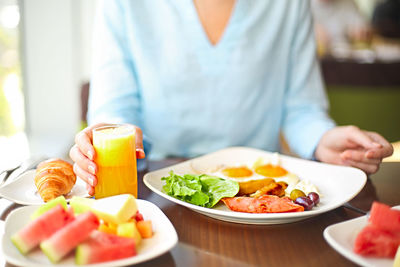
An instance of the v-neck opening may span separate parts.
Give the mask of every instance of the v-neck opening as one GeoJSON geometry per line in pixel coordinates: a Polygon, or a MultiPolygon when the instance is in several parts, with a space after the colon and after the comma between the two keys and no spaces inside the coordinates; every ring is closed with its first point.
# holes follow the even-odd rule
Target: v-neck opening
{"type": "Polygon", "coordinates": [[[234,6],[232,8],[231,13],[222,33],[218,41],[214,45],[211,41],[201,20],[193,0],[188,0],[191,2],[190,4],[193,18],[197,28],[200,33],[200,36],[202,40],[206,45],[209,49],[217,49],[222,46],[229,40],[232,30],[236,26],[236,22],[240,12],[239,3],[242,1],[238,0],[235,0],[234,6]]]}

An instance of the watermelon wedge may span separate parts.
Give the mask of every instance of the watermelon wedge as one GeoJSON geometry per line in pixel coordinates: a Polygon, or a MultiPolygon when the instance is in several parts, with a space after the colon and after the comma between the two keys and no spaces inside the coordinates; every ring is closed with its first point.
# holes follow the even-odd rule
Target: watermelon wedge
{"type": "Polygon", "coordinates": [[[361,255],[379,257],[385,257],[394,258],[397,250],[400,244],[400,232],[395,232],[381,229],[374,225],[370,224],[361,230],[361,232],[357,235],[354,246],[354,252],[361,255]]]}
{"type": "Polygon", "coordinates": [[[111,234],[106,233],[95,230],[93,231],[88,239],[79,245],[78,245],[75,256],[75,263],[79,265],[96,263],[103,262],[120,259],[137,255],[136,254],[136,248],[134,239],[130,238],[122,237],[111,234]]]}
{"type": "Polygon", "coordinates": [[[59,204],[53,208],[48,210],[42,214],[34,220],[30,222],[23,228],[12,236],[11,239],[12,242],[18,249],[23,255],[27,253],[34,248],[39,245],[39,243],[49,237],[58,230],[60,229],[74,220],[74,216],[70,213],[65,210],[62,205],[59,204]]]}
{"type": "Polygon", "coordinates": [[[354,245],[354,252],[361,255],[379,257],[385,257],[394,258],[397,250],[400,244],[400,211],[391,209],[389,206],[375,201],[372,206],[368,223],[357,235],[354,245]]]}
{"type": "Polygon", "coordinates": [[[76,247],[76,246],[87,238],[93,230],[97,229],[99,225],[99,220],[93,213],[89,211],[81,214],[76,217],[74,221],[70,223],[55,233],[49,238],[44,241],[39,246],[49,259],[51,262],[55,263],[62,259],[62,258],[76,247]]]}
{"type": "Polygon", "coordinates": [[[370,213],[369,222],[378,227],[382,229],[385,229],[391,231],[395,231],[400,232],[400,210],[397,210],[391,209],[391,207],[382,203],[377,202],[375,201],[372,205],[371,211],[370,213]]]}

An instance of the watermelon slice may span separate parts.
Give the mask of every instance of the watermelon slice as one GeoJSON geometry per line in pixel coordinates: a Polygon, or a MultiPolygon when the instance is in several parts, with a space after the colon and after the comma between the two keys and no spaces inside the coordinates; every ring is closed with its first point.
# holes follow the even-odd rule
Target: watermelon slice
{"type": "Polygon", "coordinates": [[[372,206],[369,219],[369,222],[382,229],[385,229],[391,231],[395,231],[400,232],[400,210],[395,210],[390,208],[390,206],[375,201],[372,206]]]}
{"type": "Polygon", "coordinates": [[[103,262],[120,259],[137,255],[136,254],[136,248],[134,239],[130,238],[122,237],[102,232],[96,230],[92,232],[91,236],[85,241],[79,245],[78,245],[75,256],[75,263],[79,265],[96,263],[103,262]]]}
{"type": "Polygon", "coordinates": [[[11,237],[11,241],[18,249],[23,255],[27,253],[34,248],[39,245],[39,243],[49,237],[58,230],[74,220],[74,216],[70,213],[65,210],[61,205],[58,205],[53,208],[47,211],[38,217],[34,220],[30,222],[23,228],[18,232],[11,237]]]}
{"type": "Polygon", "coordinates": [[[395,232],[381,229],[374,225],[370,224],[363,228],[356,238],[354,248],[354,252],[363,255],[367,256],[384,257],[394,258],[397,250],[400,244],[400,232],[395,232]]]}
{"type": "Polygon", "coordinates": [[[391,209],[389,206],[375,201],[372,206],[368,224],[357,235],[354,246],[354,252],[364,256],[386,257],[393,258],[400,244],[400,211],[391,209]]]}
{"type": "Polygon", "coordinates": [[[99,220],[93,213],[89,211],[81,214],[76,217],[74,221],[70,223],[55,233],[49,238],[44,241],[39,245],[42,250],[50,260],[51,262],[56,263],[76,247],[76,246],[87,238],[93,230],[98,228],[99,224],[99,220]]]}

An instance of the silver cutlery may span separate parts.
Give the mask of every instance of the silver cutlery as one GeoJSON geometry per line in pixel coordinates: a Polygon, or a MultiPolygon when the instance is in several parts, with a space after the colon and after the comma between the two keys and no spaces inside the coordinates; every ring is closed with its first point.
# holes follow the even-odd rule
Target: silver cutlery
{"type": "Polygon", "coordinates": [[[5,174],[2,181],[1,180],[0,186],[6,181],[7,181],[11,174],[16,170],[21,167],[22,164],[20,164],[16,166],[2,171],[0,172],[0,176],[5,173],[5,174]]]}
{"type": "Polygon", "coordinates": [[[354,206],[348,202],[344,204],[343,203],[343,207],[344,207],[351,210],[361,214],[363,215],[367,215],[370,213],[366,211],[365,211],[354,206]]]}

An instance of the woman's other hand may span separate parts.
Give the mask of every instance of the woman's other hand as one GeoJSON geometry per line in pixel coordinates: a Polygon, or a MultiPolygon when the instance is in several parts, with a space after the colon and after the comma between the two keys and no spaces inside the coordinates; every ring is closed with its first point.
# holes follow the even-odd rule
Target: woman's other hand
{"type": "Polygon", "coordinates": [[[374,132],[364,131],[355,126],[340,126],[327,131],[322,137],[315,151],[315,158],[320,161],[333,164],[352,166],[360,169],[369,174],[377,172],[382,159],[393,154],[393,147],[384,137],[374,132]]]}
{"type": "MultiPolygon", "coordinates": [[[[92,129],[102,126],[111,125],[106,123],[100,123],[89,126],[78,133],[75,137],[75,144],[70,150],[69,154],[71,158],[74,162],[74,171],[77,176],[86,182],[87,186],[88,193],[93,196],[94,193],[94,187],[96,186],[97,182],[96,174],[98,169],[94,161],[95,154],[95,150],[92,143],[92,129]]],[[[136,130],[136,157],[139,159],[145,158],[145,154],[143,148],[143,137],[141,129],[138,127],[134,126],[136,130]]]]}

